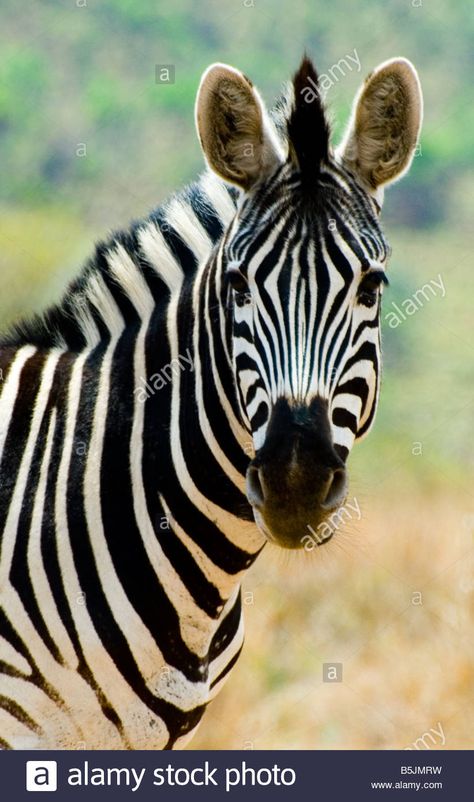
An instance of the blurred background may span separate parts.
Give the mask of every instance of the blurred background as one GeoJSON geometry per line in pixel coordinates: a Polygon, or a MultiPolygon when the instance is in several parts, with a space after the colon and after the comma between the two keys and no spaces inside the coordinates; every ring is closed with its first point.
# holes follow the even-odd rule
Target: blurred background
{"type": "Polygon", "coordinates": [[[210,708],[192,748],[473,748],[474,684],[474,495],[473,416],[474,336],[473,314],[474,120],[474,17],[468,5],[431,0],[361,0],[356,4],[340,0],[142,0],[71,0],[67,3],[2,0],[0,42],[0,326],[56,300],[99,238],[143,215],[203,169],[193,121],[194,97],[201,73],[212,61],[227,61],[246,72],[271,104],[307,49],[331,85],[325,99],[332,112],[335,141],[340,136],[356,89],[369,71],[386,58],[404,54],[419,70],[425,101],[425,123],[411,174],[388,192],[382,218],[394,252],[389,269],[391,285],[384,297],[384,378],[376,427],[350,457],[351,492],[361,508],[361,519],[347,522],[329,545],[311,555],[287,553],[268,548],[251,571],[244,587],[247,637],[244,652],[226,688],[210,708]],[[332,675],[343,681],[326,682],[327,664],[339,664],[332,675]]]}

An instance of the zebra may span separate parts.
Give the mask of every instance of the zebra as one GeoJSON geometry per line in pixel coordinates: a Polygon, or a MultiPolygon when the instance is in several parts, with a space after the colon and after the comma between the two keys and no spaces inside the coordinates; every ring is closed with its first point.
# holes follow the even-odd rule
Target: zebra
{"type": "Polygon", "coordinates": [[[343,504],[348,488],[346,462],[353,444],[370,430],[377,405],[380,369],[380,305],[389,247],[379,224],[384,188],[405,174],[412,161],[422,119],[422,96],[415,67],[402,57],[382,63],[359,89],[342,143],[334,149],[316,70],[306,55],[274,110],[268,112],[258,91],[241,71],[221,63],[212,64],[201,77],[194,118],[207,167],[200,177],[149,215],[103,241],[57,305],[9,329],[0,340],[0,456],[0,735],[2,748],[170,749],[183,747],[193,735],[209,702],[216,696],[239,657],[244,642],[240,582],[268,541],[285,549],[300,549],[309,526],[314,530],[343,504]]]}

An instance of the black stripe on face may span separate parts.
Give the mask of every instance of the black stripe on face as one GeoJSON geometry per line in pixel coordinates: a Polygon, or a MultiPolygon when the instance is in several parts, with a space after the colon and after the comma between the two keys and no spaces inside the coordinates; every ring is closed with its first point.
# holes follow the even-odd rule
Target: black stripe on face
{"type": "Polygon", "coordinates": [[[337,399],[337,396],[343,394],[355,395],[361,399],[361,417],[364,416],[369,393],[369,387],[366,380],[360,377],[353,378],[338,385],[334,394],[334,399],[337,399]]]}
{"type": "Polygon", "coordinates": [[[347,352],[349,346],[350,340],[350,327],[349,325],[335,357],[332,368],[332,375],[334,378],[337,374],[347,352]]]}
{"type": "MultiPolygon", "coordinates": [[[[339,272],[343,279],[344,283],[331,302],[331,306],[326,316],[326,320],[322,331],[320,337],[318,357],[318,364],[321,365],[323,360],[323,352],[326,347],[330,329],[334,322],[335,317],[338,315],[343,307],[347,297],[348,289],[353,279],[353,271],[350,264],[346,258],[337,247],[332,235],[328,234],[325,238],[326,249],[334,267],[339,272]]],[[[326,265],[328,287],[327,292],[329,293],[331,281],[331,269],[326,265]]],[[[327,297],[321,299],[321,305],[323,309],[327,302],[327,297]]],[[[342,326],[347,320],[347,315],[343,314],[341,322],[342,326]]],[[[320,263],[324,261],[321,253],[320,258],[320,263]]],[[[335,359],[335,368],[338,363],[338,358],[335,359]]],[[[319,299],[319,287],[318,289],[318,301],[319,299]]],[[[317,320],[321,320],[320,316],[317,320]]]]}
{"type": "Polygon", "coordinates": [[[251,426],[253,433],[259,430],[267,421],[269,413],[268,405],[263,401],[261,401],[256,411],[251,420],[251,426]]]}
{"type": "Polygon", "coordinates": [[[342,408],[336,408],[332,414],[332,421],[334,425],[343,428],[349,428],[352,433],[356,434],[357,431],[358,421],[355,415],[347,410],[342,408]]]}
{"type": "Polygon", "coordinates": [[[363,425],[358,431],[356,437],[361,438],[370,428],[373,422],[375,415],[376,410],[376,406],[374,403],[367,419],[363,425]]]}
{"type": "Polygon", "coordinates": [[[334,445],[334,449],[343,462],[346,462],[349,453],[349,449],[346,446],[335,443],[334,445]]]}
{"type": "Polygon", "coordinates": [[[369,329],[378,328],[380,323],[379,319],[378,310],[375,306],[374,309],[375,313],[372,319],[365,320],[361,322],[355,331],[351,339],[351,344],[353,345],[358,342],[363,331],[369,329]]]}
{"type": "Polygon", "coordinates": [[[378,363],[378,359],[379,357],[377,348],[373,342],[369,342],[365,341],[357,351],[347,362],[344,367],[344,374],[349,372],[354,365],[363,360],[371,362],[375,367],[378,363]]]}
{"type": "Polygon", "coordinates": [[[297,230],[293,227],[290,231],[284,230],[280,233],[270,253],[263,259],[256,272],[255,276],[258,298],[254,309],[255,331],[254,341],[262,363],[262,370],[267,377],[269,386],[271,385],[270,378],[272,374],[276,377],[278,364],[284,368],[284,343],[289,341],[289,324],[286,309],[289,302],[289,283],[291,279],[291,273],[288,269],[293,243],[297,242],[297,230]],[[266,280],[279,262],[281,263],[277,284],[278,295],[282,309],[284,324],[283,331],[275,309],[274,300],[265,285],[266,280]],[[260,342],[264,338],[270,352],[271,362],[268,362],[267,351],[260,342]],[[271,328],[264,315],[260,313],[260,306],[264,308],[272,324],[271,328]]]}
{"type": "Polygon", "coordinates": [[[347,315],[343,315],[332,336],[330,344],[326,352],[326,356],[324,368],[324,382],[327,387],[330,379],[334,379],[341,360],[341,358],[347,347],[348,335],[350,332],[350,320],[347,315]],[[331,368],[331,377],[329,373],[331,361],[339,336],[345,327],[348,327],[331,368]]]}

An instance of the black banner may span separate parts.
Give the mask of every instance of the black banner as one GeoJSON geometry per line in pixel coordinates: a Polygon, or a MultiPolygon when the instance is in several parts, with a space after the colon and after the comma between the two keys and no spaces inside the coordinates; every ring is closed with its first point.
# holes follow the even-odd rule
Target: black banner
{"type": "Polygon", "coordinates": [[[32,800],[31,794],[39,792],[62,801],[111,799],[122,800],[226,800],[238,802],[249,798],[259,800],[320,800],[366,802],[373,800],[444,800],[462,802],[473,799],[472,751],[411,751],[241,751],[135,752],[99,751],[1,752],[0,757],[0,800],[32,800]]]}

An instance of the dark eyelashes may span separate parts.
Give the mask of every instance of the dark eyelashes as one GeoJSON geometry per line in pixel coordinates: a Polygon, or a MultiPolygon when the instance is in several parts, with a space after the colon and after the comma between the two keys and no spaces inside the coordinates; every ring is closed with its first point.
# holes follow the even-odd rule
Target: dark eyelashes
{"type": "Polygon", "coordinates": [[[369,273],[365,274],[360,283],[358,288],[357,295],[358,302],[362,305],[369,308],[374,306],[378,303],[380,296],[379,288],[383,285],[388,285],[388,280],[384,270],[371,270],[369,273]]]}
{"type": "Polygon", "coordinates": [[[243,293],[248,292],[248,285],[247,281],[245,277],[238,268],[230,268],[227,272],[227,279],[229,283],[233,290],[237,293],[243,293]]]}
{"type": "Polygon", "coordinates": [[[378,287],[382,285],[388,286],[389,282],[388,278],[384,270],[371,270],[363,276],[360,285],[361,287],[365,285],[370,286],[378,287]]]}
{"type": "Polygon", "coordinates": [[[233,295],[236,306],[241,307],[249,304],[253,301],[251,295],[246,277],[241,273],[238,267],[228,269],[226,274],[230,295],[233,295]]]}

